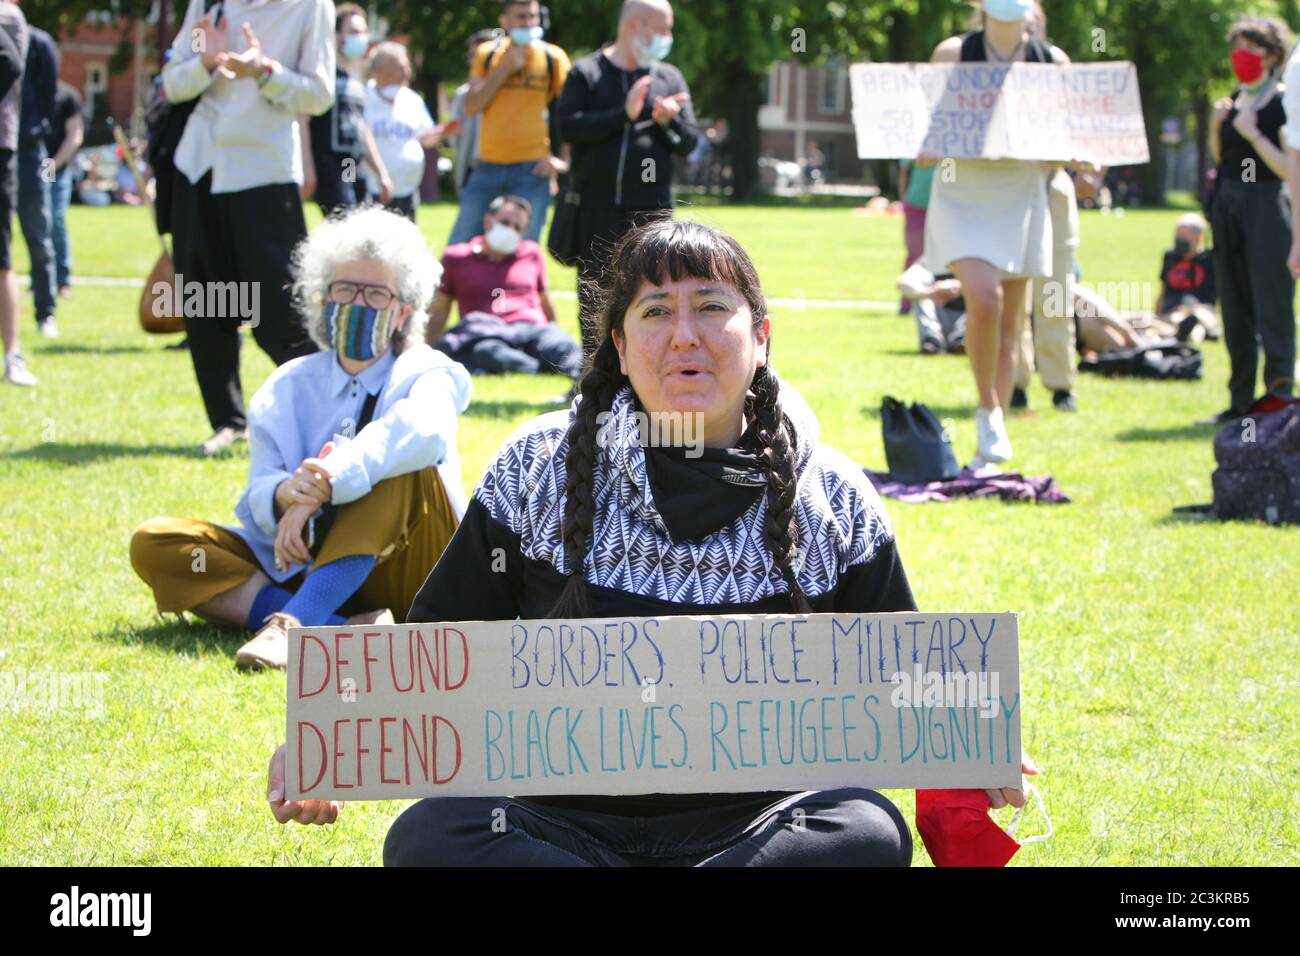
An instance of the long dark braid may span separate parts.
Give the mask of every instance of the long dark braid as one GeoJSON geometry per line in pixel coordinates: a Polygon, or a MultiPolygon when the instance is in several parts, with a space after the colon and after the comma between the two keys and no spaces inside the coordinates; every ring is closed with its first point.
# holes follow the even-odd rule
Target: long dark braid
{"type": "Polygon", "coordinates": [[[810,613],[812,609],[796,577],[794,563],[798,547],[798,531],[795,507],[797,499],[797,478],[795,464],[793,426],[780,407],[778,382],[767,363],[757,370],[751,388],[753,398],[746,401],[746,416],[757,421],[757,434],[760,456],[768,470],[764,535],[770,554],[789,590],[791,609],[794,613],[810,613]]]}
{"type": "MultiPolygon", "coordinates": [[[[721,231],[702,224],[661,219],[625,233],[614,250],[601,292],[599,343],[579,384],[581,399],[567,435],[568,449],[565,461],[565,498],[561,532],[568,578],[549,616],[556,618],[586,617],[590,607],[584,567],[594,521],[595,472],[600,414],[611,409],[617,393],[630,382],[622,372],[612,333],[622,334],[625,315],[644,281],[659,285],[688,276],[726,282],[734,287],[748,303],[755,333],[762,327],[767,308],[753,263],[738,243],[721,231]]],[[[766,364],[757,370],[745,406],[746,419],[757,422],[758,447],[768,472],[767,509],[764,531],[767,547],[789,591],[792,612],[809,613],[812,609],[796,578],[794,564],[799,544],[795,506],[797,498],[793,427],[779,405],[779,383],[766,364]]]]}
{"type": "Polygon", "coordinates": [[[593,525],[595,487],[594,476],[599,432],[598,421],[600,413],[609,411],[618,392],[628,381],[619,368],[617,351],[608,333],[593,356],[580,384],[581,401],[568,433],[568,449],[565,461],[565,496],[563,521],[561,531],[568,576],[565,586],[551,613],[554,617],[589,617],[589,605],[584,572],[585,557],[593,525]]]}

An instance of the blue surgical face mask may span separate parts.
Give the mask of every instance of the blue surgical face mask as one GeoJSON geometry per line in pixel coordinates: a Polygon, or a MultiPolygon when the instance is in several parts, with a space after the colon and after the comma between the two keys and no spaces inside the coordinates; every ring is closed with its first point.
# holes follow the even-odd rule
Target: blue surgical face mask
{"type": "Polygon", "coordinates": [[[358,303],[342,304],[332,301],[327,302],[323,310],[326,333],[335,350],[340,356],[359,361],[368,361],[382,355],[389,345],[392,337],[393,324],[400,305],[395,299],[388,307],[382,310],[358,303]]]}
{"type": "Polygon", "coordinates": [[[1022,21],[1028,18],[1033,10],[1032,0],[984,0],[983,7],[984,11],[987,16],[997,20],[1015,22],[1022,21]]]}
{"type": "Polygon", "coordinates": [[[535,40],[541,40],[544,34],[543,28],[539,26],[527,27],[513,28],[509,31],[513,43],[520,46],[525,46],[535,40]]]}
{"type": "Polygon", "coordinates": [[[653,63],[665,59],[670,52],[673,44],[673,38],[671,34],[655,34],[647,41],[638,36],[634,40],[635,55],[639,66],[643,68],[647,67],[653,63]]]}
{"type": "Polygon", "coordinates": [[[348,34],[343,37],[341,45],[341,54],[348,59],[358,59],[364,56],[369,48],[369,36],[365,33],[358,34],[348,34]]]}

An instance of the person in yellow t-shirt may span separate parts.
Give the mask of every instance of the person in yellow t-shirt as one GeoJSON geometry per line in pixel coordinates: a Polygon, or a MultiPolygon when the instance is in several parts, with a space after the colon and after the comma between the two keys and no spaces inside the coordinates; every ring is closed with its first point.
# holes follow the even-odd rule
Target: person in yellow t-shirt
{"type": "Polygon", "coordinates": [[[526,238],[538,242],[556,178],[567,170],[567,163],[555,155],[549,134],[549,109],[563,86],[571,64],[565,50],[544,41],[539,0],[503,0],[499,22],[505,34],[480,45],[472,54],[470,86],[463,103],[467,117],[481,114],[477,160],[461,193],[459,213],[447,244],[463,243],[478,234],[489,203],[499,195],[518,195],[528,200],[534,210],[526,238]]]}

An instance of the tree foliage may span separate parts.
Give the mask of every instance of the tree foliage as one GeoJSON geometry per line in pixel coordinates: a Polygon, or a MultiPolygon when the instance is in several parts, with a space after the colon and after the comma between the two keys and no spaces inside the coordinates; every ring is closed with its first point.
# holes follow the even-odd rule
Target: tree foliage
{"type": "MultiPolygon", "coordinates": [[[[925,61],[942,38],[965,30],[974,12],[968,0],[683,0],[675,4],[675,41],[671,61],[681,69],[691,87],[697,114],[728,119],[738,195],[746,198],[757,188],[758,115],[768,71],[787,57],[809,66],[831,56],[844,61],[925,61]]],[[[1137,66],[1154,161],[1146,171],[1148,195],[1158,195],[1163,181],[1163,149],[1159,140],[1160,123],[1167,116],[1196,116],[1202,141],[1208,101],[1232,87],[1225,36],[1232,20],[1246,12],[1278,15],[1300,29],[1300,0],[1043,0],[1052,39],[1076,60],[1132,60],[1137,66]]],[[[440,82],[464,80],[466,41],[473,32],[498,25],[500,0],[387,0],[376,7],[395,31],[409,35],[417,69],[417,84],[429,94],[440,82]]],[[[621,0],[549,0],[551,22],[548,38],[576,58],[614,39],[621,0]]],[[[23,7],[29,19],[56,34],[94,10],[122,17],[147,14],[156,0],[28,0],[23,7]]],[[[182,17],[187,0],[172,0],[172,27],[182,17]]]]}

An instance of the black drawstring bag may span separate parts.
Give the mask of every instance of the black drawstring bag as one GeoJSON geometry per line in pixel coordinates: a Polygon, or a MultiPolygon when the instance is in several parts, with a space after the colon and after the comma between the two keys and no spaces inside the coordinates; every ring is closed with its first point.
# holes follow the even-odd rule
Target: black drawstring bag
{"type": "Polygon", "coordinates": [[[961,472],[950,440],[945,434],[940,422],[928,407],[918,402],[909,406],[887,395],[882,402],[881,414],[883,439],[888,469],[892,480],[907,484],[922,484],[956,477],[961,472]]]}

